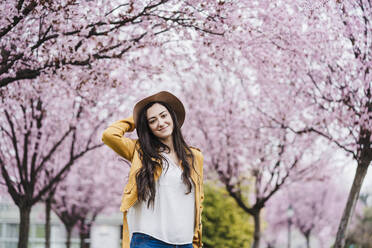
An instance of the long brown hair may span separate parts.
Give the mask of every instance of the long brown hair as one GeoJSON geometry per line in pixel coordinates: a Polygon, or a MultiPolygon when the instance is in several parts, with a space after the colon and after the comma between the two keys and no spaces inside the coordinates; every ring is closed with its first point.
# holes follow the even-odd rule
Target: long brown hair
{"type": "Polygon", "coordinates": [[[153,206],[156,192],[154,174],[157,167],[162,167],[162,169],[167,169],[169,165],[160,161],[166,161],[166,159],[159,153],[164,151],[169,152],[170,148],[159,140],[152,132],[148,124],[147,115],[147,111],[153,104],[158,103],[166,107],[170,114],[173,121],[173,128],[172,137],[175,151],[178,157],[182,162],[182,166],[183,170],[182,175],[182,180],[188,189],[187,195],[191,192],[192,186],[192,182],[190,177],[191,169],[194,169],[194,157],[190,149],[186,143],[181,132],[177,117],[171,106],[163,102],[151,102],[144,107],[140,112],[136,127],[139,145],[139,152],[142,163],[142,166],[136,175],[136,180],[138,196],[138,201],[147,201],[147,206],[153,206]],[[189,158],[192,161],[190,165],[189,158]]]}

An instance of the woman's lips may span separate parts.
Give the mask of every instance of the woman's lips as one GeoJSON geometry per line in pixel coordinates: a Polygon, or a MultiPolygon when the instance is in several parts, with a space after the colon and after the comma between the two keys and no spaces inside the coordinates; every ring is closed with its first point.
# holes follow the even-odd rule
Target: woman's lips
{"type": "Polygon", "coordinates": [[[158,130],[161,131],[161,132],[168,128],[170,126],[167,126],[161,129],[158,130]]]}

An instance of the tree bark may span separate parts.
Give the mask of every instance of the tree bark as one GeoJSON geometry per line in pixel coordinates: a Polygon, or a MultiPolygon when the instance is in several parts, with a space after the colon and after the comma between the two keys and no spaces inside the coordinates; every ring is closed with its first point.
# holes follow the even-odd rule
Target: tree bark
{"type": "Polygon", "coordinates": [[[255,211],[253,215],[254,221],[254,238],[252,246],[252,248],[259,248],[260,244],[260,213],[261,209],[259,209],[255,211]]]}
{"type": "Polygon", "coordinates": [[[66,237],[66,248],[70,248],[71,244],[71,237],[72,231],[72,227],[70,226],[65,225],[66,233],[67,234],[66,237]]]}
{"type": "Polygon", "coordinates": [[[370,161],[362,162],[358,163],[357,169],[351,189],[348,198],[347,203],[345,208],[339,225],[335,243],[334,248],[344,248],[345,246],[346,234],[347,228],[350,222],[352,215],[354,211],[357,200],[359,196],[362,184],[365,177],[367,173],[370,161]]]}
{"type": "Polygon", "coordinates": [[[310,235],[308,234],[305,235],[306,241],[306,247],[309,248],[310,248],[310,235]]]}
{"type": "Polygon", "coordinates": [[[19,207],[20,215],[19,237],[18,242],[18,248],[27,248],[28,246],[28,241],[30,224],[30,220],[31,206],[21,206],[23,207],[19,207]]]}
{"type": "Polygon", "coordinates": [[[51,228],[50,220],[51,212],[51,198],[49,195],[45,203],[45,238],[45,248],[50,248],[50,244],[51,228]]]}
{"type": "Polygon", "coordinates": [[[84,227],[80,229],[80,248],[90,248],[90,236],[91,226],[89,223],[88,225],[84,225],[84,227]]]}

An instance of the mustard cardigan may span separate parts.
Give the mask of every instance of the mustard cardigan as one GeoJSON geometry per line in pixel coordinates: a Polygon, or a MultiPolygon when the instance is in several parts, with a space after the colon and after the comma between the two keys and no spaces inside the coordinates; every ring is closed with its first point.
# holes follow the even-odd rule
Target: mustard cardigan
{"type": "MultiPolygon", "coordinates": [[[[127,132],[131,132],[136,128],[132,117],[129,118],[118,121],[109,126],[103,133],[102,137],[102,141],[111,148],[119,155],[131,162],[131,167],[128,182],[124,188],[120,209],[123,213],[123,227],[122,248],[129,248],[130,246],[129,233],[127,219],[126,215],[129,208],[135,204],[138,198],[137,194],[136,175],[137,171],[143,166],[139,156],[136,140],[123,136],[127,132]]],[[[195,162],[194,163],[195,170],[191,170],[190,176],[195,186],[195,223],[193,241],[193,248],[202,248],[202,222],[201,224],[202,203],[204,199],[203,186],[203,156],[199,149],[190,147],[193,154],[195,162]]],[[[162,173],[162,168],[158,167],[156,168],[154,176],[156,181],[162,173]]]]}

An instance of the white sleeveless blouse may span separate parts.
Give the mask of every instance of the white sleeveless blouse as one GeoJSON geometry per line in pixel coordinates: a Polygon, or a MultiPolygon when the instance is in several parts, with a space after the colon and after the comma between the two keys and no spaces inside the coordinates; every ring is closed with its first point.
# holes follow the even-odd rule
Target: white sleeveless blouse
{"type": "MultiPolygon", "coordinates": [[[[154,205],[147,208],[147,202],[138,202],[132,207],[128,211],[127,215],[130,238],[134,232],[139,232],[144,233],[164,242],[176,245],[188,244],[192,243],[194,232],[195,210],[195,195],[193,182],[191,193],[187,194],[187,187],[183,182],[181,177],[182,173],[181,167],[177,165],[164,153],[161,154],[168,160],[169,167],[162,170],[162,174],[156,182],[156,191],[154,205]]],[[[162,163],[166,165],[166,160],[162,163]]]]}

